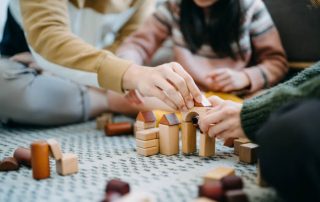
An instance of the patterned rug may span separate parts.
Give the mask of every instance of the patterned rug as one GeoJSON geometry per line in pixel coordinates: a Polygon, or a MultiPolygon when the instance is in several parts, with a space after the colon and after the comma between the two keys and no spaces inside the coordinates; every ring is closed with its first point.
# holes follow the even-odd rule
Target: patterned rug
{"type": "Polygon", "coordinates": [[[201,175],[214,168],[220,166],[233,166],[236,170],[236,174],[242,177],[245,183],[244,189],[249,196],[251,201],[268,202],[279,201],[273,189],[267,188],[261,188],[256,185],[256,166],[239,163],[237,157],[233,153],[233,149],[222,146],[222,142],[217,142],[216,155],[210,158],[201,158],[195,155],[191,156],[182,155],[168,156],[159,155],[148,157],[138,156],[135,151],[135,139],[131,136],[109,137],[104,136],[103,132],[96,130],[94,121],[87,123],[56,128],[44,129],[16,128],[16,129],[0,127],[0,159],[12,155],[14,150],[19,146],[28,147],[33,140],[41,139],[56,138],[61,144],[64,153],[73,152],[79,157],[79,173],[69,176],[59,176],[55,171],[55,162],[51,159],[51,177],[45,180],[37,181],[32,178],[32,173],[30,169],[22,167],[18,171],[6,172],[0,172],[0,201],[78,201],[101,201],[104,196],[104,190],[107,180],[114,178],[119,178],[130,183],[131,190],[149,192],[153,194],[159,202],[173,202],[192,201],[197,195],[197,186],[202,183],[201,175]]]}

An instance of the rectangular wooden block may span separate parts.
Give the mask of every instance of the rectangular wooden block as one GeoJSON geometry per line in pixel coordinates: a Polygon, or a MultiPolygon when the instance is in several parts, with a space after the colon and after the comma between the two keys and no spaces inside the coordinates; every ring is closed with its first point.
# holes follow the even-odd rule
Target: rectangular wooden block
{"type": "Polygon", "coordinates": [[[204,115],[209,109],[210,111],[210,107],[195,107],[186,112],[181,112],[182,116],[182,122],[191,122],[191,118],[196,114],[200,116],[204,115]]]}
{"type": "Polygon", "coordinates": [[[212,138],[206,134],[202,134],[201,132],[200,137],[200,141],[199,156],[206,157],[213,156],[215,153],[215,138],[212,138]]]}
{"type": "Polygon", "coordinates": [[[227,147],[234,147],[234,140],[237,138],[229,138],[225,140],[223,145],[227,147]]]}
{"type": "Polygon", "coordinates": [[[159,139],[160,153],[166,155],[174,155],[179,153],[179,125],[175,125],[171,126],[159,124],[159,139]]]}
{"type": "Polygon", "coordinates": [[[182,152],[185,154],[191,154],[196,152],[196,128],[193,124],[192,122],[182,122],[181,126],[182,140],[182,152]]]}
{"type": "Polygon", "coordinates": [[[52,155],[55,160],[60,160],[62,157],[62,152],[59,142],[54,139],[48,139],[47,141],[49,145],[51,157],[52,155]]]}
{"type": "Polygon", "coordinates": [[[78,172],[78,159],[76,155],[71,153],[66,153],[68,154],[63,154],[61,159],[57,161],[56,162],[56,170],[58,174],[63,175],[68,175],[73,174],[78,172]]]}
{"type": "Polygon", "coordinates": [[[137,147],[143,148],[158,147],[159,147],[159,139],[147,140],[147,141],[136,139],[136,143],[137,147]]]}
{"type": "Polygon", "coordinates": [[[257,161],[257,151],[259,146],[257,144],[251,143],[248,143],[240,145],[239,154],[239,159],[241,162],[250,163],[256,163],[257,161]]]}
{"type": "Polygon", "coordinates": [[[146,129],[155,128],[156,126],[156,122],[147,122],[137,121],[136,120],[135,125],[137,128],[138,129],[146,129]]]}
{"type": "Polygon", "coordinates": [[[137,147],[137,153],[144,156],[150,156],[155,155],[159,153],[159,147],[157,147],[143,148],[137,147]]]}
{"type": "Polygon", "coordinates": [[[99,130],[103,130],[106,124],[114,122],[111,120],[113,119],[113,115],[110,113],[106,113],[102,115],[96,119],[96,128],[99,130]]]}
{"type": "Polygon", "coordinates": [[[160,128],[150,128],[152,129],[148,129],[139,131],[136,132],[136,139],[143,140],[147,140],[158,139],[159,129],[160,128]]]}
{"type": "Polygon", "coordinates": [[[204,197],[201,197],[196,199],[195,198],[194,202],[216,202],[218,201],[214,200],[204,197]]]}
{"type": "Polygon", "coordinates": [[[212,170],[205,174],[203,178],[205,183],[210,182],[218,181],[222,179],[223,177],[235,175],[235,169],[230,167],[219,167],[212,170]]]}
{"type": "Polygon", "coordinates": [[[235,139],[234,142],[234,152],[237,156],[239,153],[239,151],[240,145],[245,144],[250,142],[250,140],[246,138],[238,138],[240,139],[235,139]]]}

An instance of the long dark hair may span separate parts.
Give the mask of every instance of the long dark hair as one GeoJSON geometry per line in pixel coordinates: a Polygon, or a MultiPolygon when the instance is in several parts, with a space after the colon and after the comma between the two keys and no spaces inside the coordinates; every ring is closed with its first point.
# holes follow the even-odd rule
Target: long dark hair
{"type": "MultiPolygon", "coordinates": [[[[235,42],[240,50],[239,42],[241,33],[242,10],[240,4],[240,0],[219,0],[208,8],[208,15],[206,20],[204,9],[196,5],[193,0],[182,0],[180,6],[180,22],[179,22],[181,31],[189,49],[194,53],[201,48],[202,44],[209,44],[213,50],[217,53],[219,57],[224,57],[229,56],[235,59],[236,55],[230,45],[235,42]]],[[[242,59],[243,55],[241,55],[242,59]]]]}

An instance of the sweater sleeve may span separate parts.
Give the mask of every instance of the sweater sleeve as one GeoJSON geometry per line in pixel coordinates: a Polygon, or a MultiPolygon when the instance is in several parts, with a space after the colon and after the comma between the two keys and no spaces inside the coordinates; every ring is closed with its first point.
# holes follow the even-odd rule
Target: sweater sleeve
{"type": "Polygon", "coordinates": [[[284,77],[288,70],[286,57],[285,52],[282,45],[279,34],[265,5],[261,0],[257,0],[252,4],[251,8],[253,15],[251,16],[250,33],[254,54],[253,53],[256,65],[245,69],[245,70],[250,80],[251,86],[250,91],[252,92],[275,85],[277,83],[284,77]]]}
{"type": "Polygon", "coordinates": [[[289,102],[303,99],[312,98],[320,98],[320,63],[317,64],[303,71],[299,74],[288,81],[272,88],[267,91],[263,94],[252,99],[245,101],[241,113],[241,119],[242,127],[245,133],[251,140],[255,141],[255,134],[259,129],[267,120],[272,112],[273,112],[283,105],[289,102]]]}
{"type": "Polygon", "coordinates": [[[73,34],[70,29],[70,25],[68,13],[67,0],[51,1],[53,0],[20,0],[21,14],[22,14],[24,27],[29,45],[39,54],[50,62],[66,67],[85,71],[98,73],[98,81],[100,86],[104,88],[114,90],[118,92],[122,92],[122,78],[124,73],[131,64],[131,62],[115,57],[112,53],[105,50],[98,50],[85,42],[73,34]]]}
{"type": "Polygon", "coordinates": [[[119,48],[116,54],[120,57],[129,60],[133,61],[138,64],[149,63],[153,55],[165,40],[170,34],[171,30],[171,21],[172,23],[171,15],[167,6],[164,4],[158,8],[154,15],[149,17],[143,25],[135,32],[125,40],[123,44],[119,48]]]}

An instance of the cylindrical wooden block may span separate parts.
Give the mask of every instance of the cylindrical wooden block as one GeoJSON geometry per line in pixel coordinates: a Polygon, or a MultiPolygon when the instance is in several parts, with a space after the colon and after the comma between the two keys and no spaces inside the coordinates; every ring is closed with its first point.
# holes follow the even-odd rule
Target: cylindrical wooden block
{"type": "Polygon", "coordinates": [[[32,155],[31,162],[32,168],[33,178],[38,180],[43,179],[50,177],[50,173],[49,156],[49,146],[47,142],[43,140],[39,140],[41,141],[36,141],[31,144],[31,157],[32,155]]]}
{"type": "Polygon", "coordinates": [[[131,123],[129,122],[123,122],[121,123],[116,123],[106,124],[105,127],[105,134],[108,136],[113,136],[125,134],[132,134],[133,132],[133,128],[131,123]]]}
{"type": "Polygon", "coordinates": [[[16,149],[13,155],[14,157],[19,163],[20,164],[30,167],[31,167],[31,150],[26,148],[20,147],[16,149]]]}

